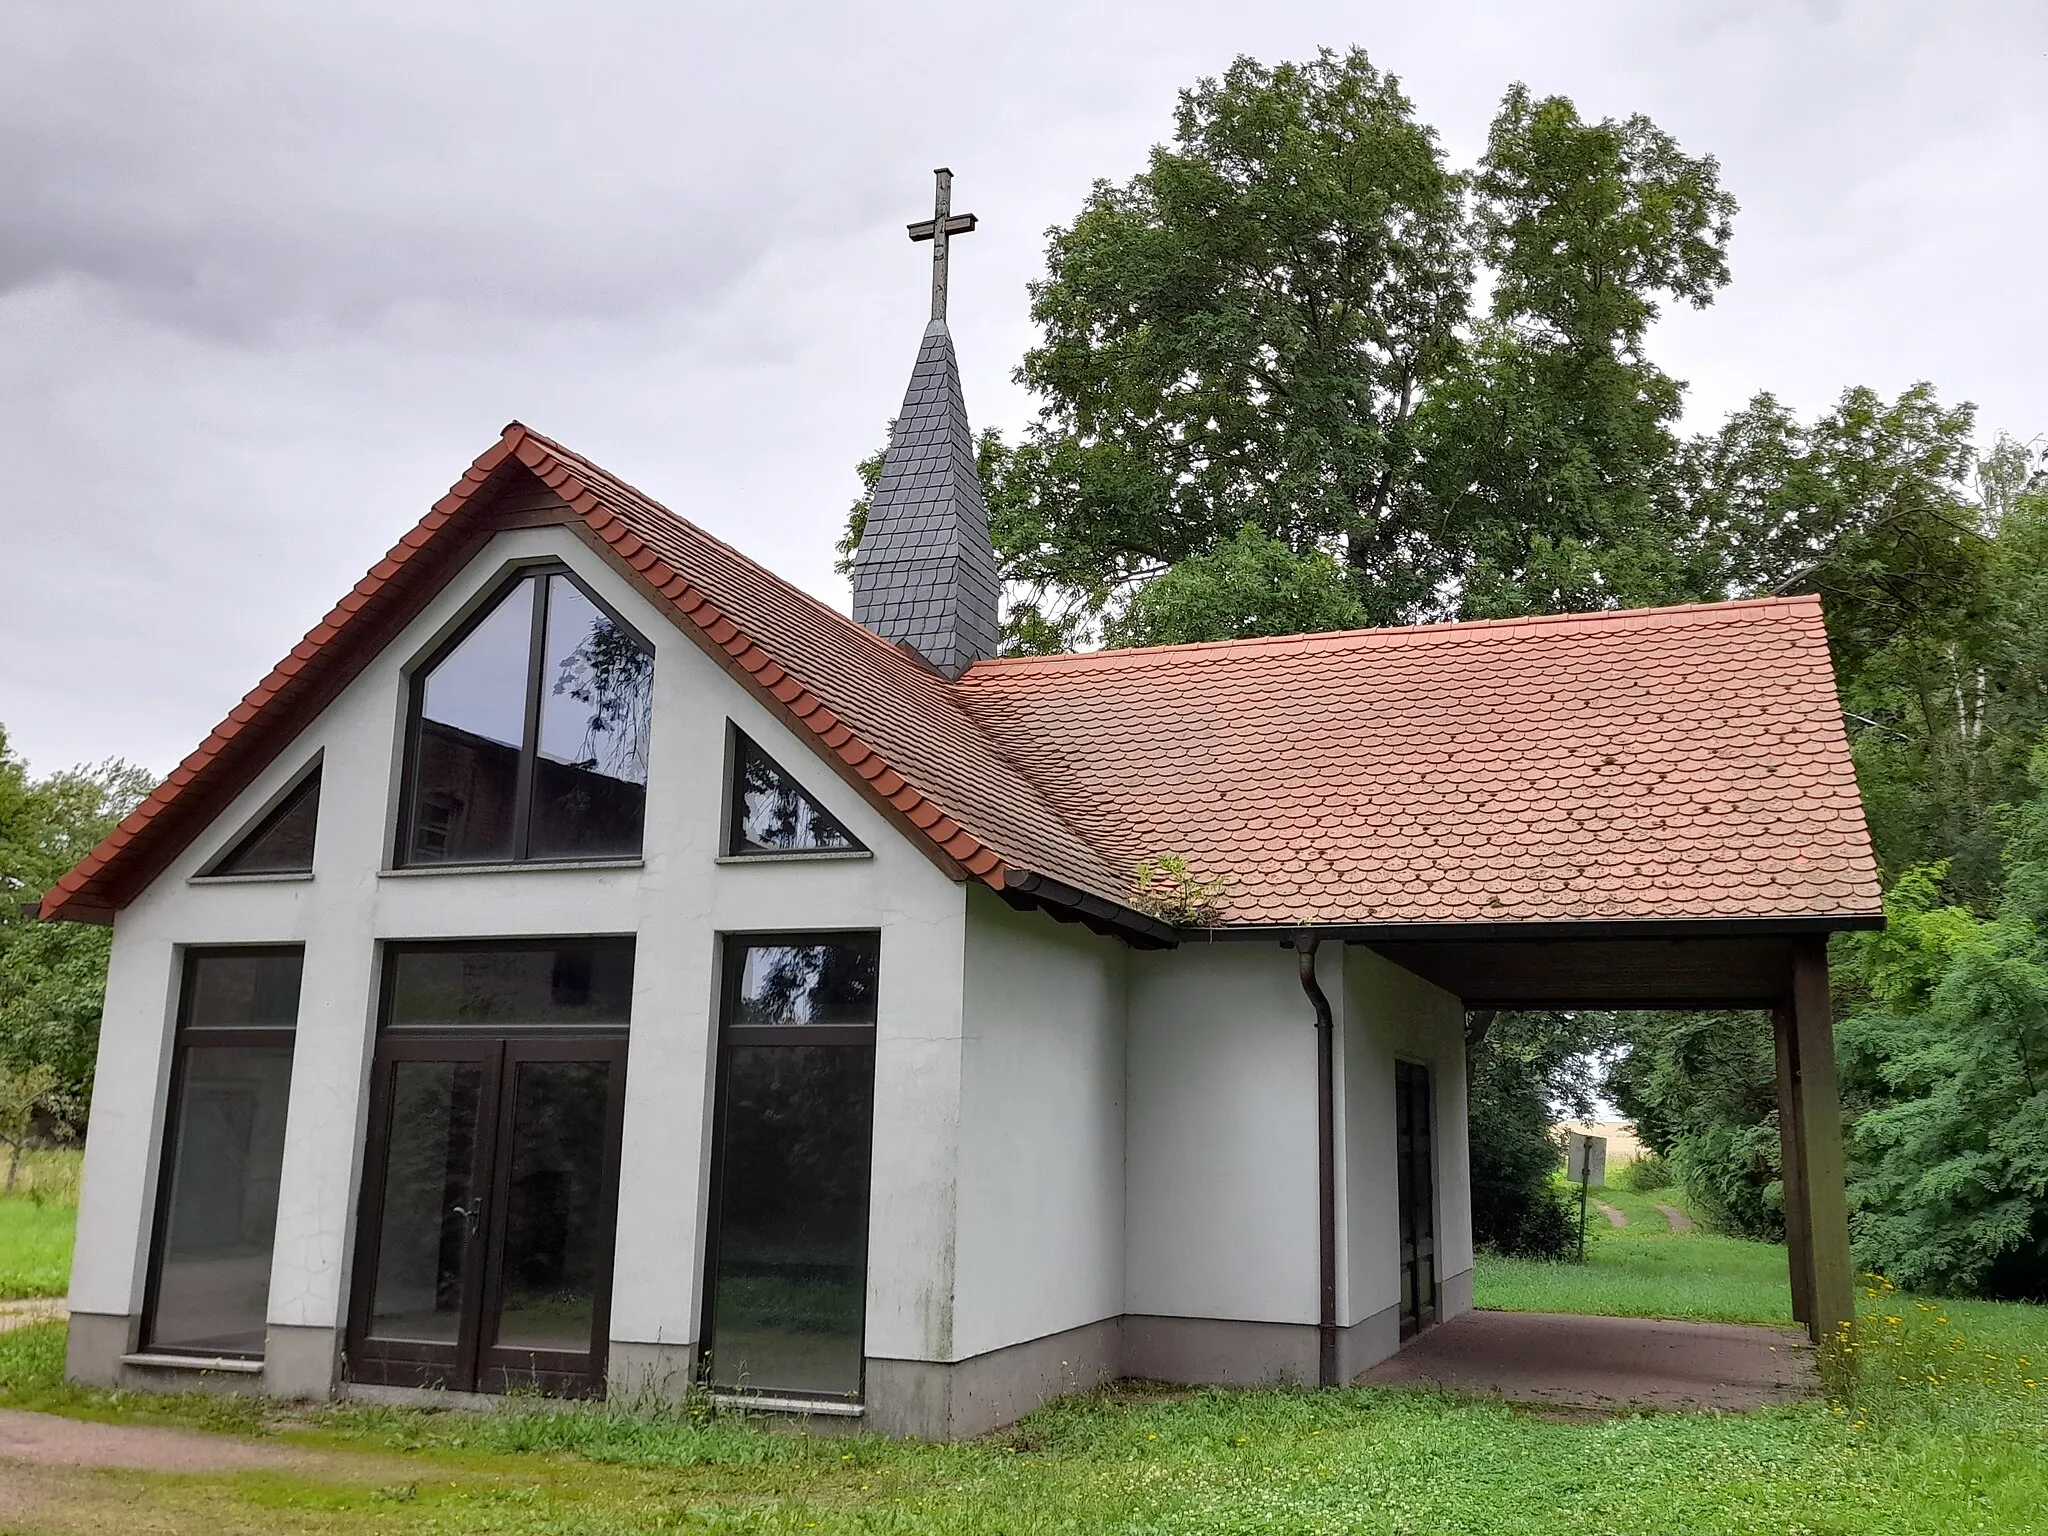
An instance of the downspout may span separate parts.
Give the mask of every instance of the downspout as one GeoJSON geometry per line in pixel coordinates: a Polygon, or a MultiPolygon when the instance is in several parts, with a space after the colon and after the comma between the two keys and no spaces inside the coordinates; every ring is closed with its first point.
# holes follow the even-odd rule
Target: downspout
{"type": "Polygon", "coordinates": [[[1319,1260],[1318,1374],[1321,1387],[1341,1385],[1338,1358],[1336,1171],[1334,1072],[1334,1031],[1331,1005],[1316,976],[1316,959],[1319,937],[1307,932],[1291,941],[1298,952],[1300,982],[1314,1009],[1317,1040],[1317,1097],[1319,1260]]]}

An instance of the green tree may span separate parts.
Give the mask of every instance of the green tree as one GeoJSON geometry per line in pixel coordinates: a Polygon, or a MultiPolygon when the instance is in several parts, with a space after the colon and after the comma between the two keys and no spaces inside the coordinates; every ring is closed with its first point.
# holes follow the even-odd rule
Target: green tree
{"type": "Polygon", "coordinates": [[[1503,100],[1474,183],[1478,256],[1493,279],[1490,312],[1417,413],[1424,498],[1456,563],[1464,614],[1479,617],[1645,605],[1703,596],[1668,485],[1684,388],[1645,356],[1646,334],[1667,298],[1705,308],[1728,279],[1726,254],[1735,208],[1712,157],[1691,157],[1645,116],[1588,123],[1564,97],[1535,99],[1518,83],[1503,100]]]}
{"type": "Polygon", "coordinates": [[[1170,644],[1257,636],[1324,632],[1367,626],[1372,618],[1334,557],[1319,548],[1303,555],[1249,524],[1207,553],[1182,560],[1139,589],[1103,626],[1104,644],[1116,647],[1170,644]]]}
{"type": "Polygon", "coordinates": [[[0,728],[0,917],[0,1067],[25,1081],[41,1069],[52,1079],[45,1097],[81,1123],[89,1101],[112,930],[94,925],[37,922],[23,912],[145,796],[156,781],[142,769],[118,760],[35,779],[7,746],[4,728],[0,728]]]}
{"type": "Polygon", "coordinates": [[[1774,1043],[1768,1015],[1745,1011],[1626,1013],[1615,1016],[1614,1029],[1626,1048],[1606,1073],[1607,1096],[1633,1121],[1644,1144],[1666,1159],[1693,1206],[1716,1227],[1741,1235],[1777,1240],[1784,1231],[1774,1043]]]}
{"type": "Polygon", "coordinates": [[[1469,1177],[1474,1241],[1501,1253],[1562,1260],[1572,1252],[1577,1232],[1576,1215],[1552,1177],[1561,1165],[1562,1149],[1553,1128],[1560,1111],[1584,1117],[1594,1108],[1597,1061],[1610,1044],[1611,1016],[1598,1012],[1550,1012],[1476,1011],[1467,1015],[1469,1177]]]}
{"type": "Polygon", "coordinates": [[[1995,917],[1985,920],[1942,894],[1943,865],[1908,871],[1895,882],[1886,900],[1887,929],[1848,940],[1849,975],[1868,996],[1837,1031],[1846,1084],[1871,1102],[1852,1125],[1850,1196],[1858,1262],[1910,1287],[2048,1299],[2048,751],[2035,764],[2043,794],[2018,811],[2010,878],[1995,917]]]}
{"type": "Polygon", "coordinates": [[[1098,181],[1073,225],[1051,232],[1046,276],[1030,289],[1042,343],[1027,353],[1017,376],[1042,400],[1040,416],[1017,449],[1020,486],[1004,548],[1011,574],[1037,605],[1096,608],[1183,560],[1210,554],[1249,524],[1302,557],[1324,550],[1343,560],[1370,615],[1380,623],[1428,602],[1439,576],[1400,501],[1415,466],[1414,411],[1453,353],[1467,312],[1472,260],[1458,175],[1398,84],[1356,50],[1273,67],[1245,57],[1181,95],[1172,143],[1154,148],[1146,169],[1122,185],[1098,181]]]}

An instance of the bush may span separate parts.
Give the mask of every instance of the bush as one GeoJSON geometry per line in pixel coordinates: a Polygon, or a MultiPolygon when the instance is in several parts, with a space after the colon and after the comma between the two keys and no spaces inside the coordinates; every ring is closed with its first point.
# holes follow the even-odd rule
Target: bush
{"type": "Polygon", "coordinates": [[[1553,1177],[1560,1165],[1561,1150],[1553,1135],[1547,1077],[1528,1055],[1502,1040],[1490,1042],[1472,1055],[1468,1116],[1473,1235],[1476,1244],[1507,1256],[1559,1259],[1576,1252],[1575,1215],[1553,1177]]]}
{"type": "Polygon", "coordinates": [[[1675,1181],[1670,1165],[1663,1157],[1652,1150],[1622,1165],[1610,1182],[1616,1187],[1628,1192],[1647,1194],[1670,1188],[1675,1181]]]}

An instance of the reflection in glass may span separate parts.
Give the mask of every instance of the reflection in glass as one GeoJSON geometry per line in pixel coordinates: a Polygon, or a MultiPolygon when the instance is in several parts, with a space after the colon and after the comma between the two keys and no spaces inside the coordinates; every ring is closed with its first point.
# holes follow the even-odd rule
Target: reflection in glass
{"type": "Polygon", "coordinates": [[[874,1051],[871,1045],[732,1047],[727,1065],[713,1300],[712,1374],[719,1386],[826,1396],[858,1393],[861,1382],[874,1051]]]}
{"type": "Polygon", "coordinates": [[[393,986],[388,1024],[395,1027],[621,1025],[629,1022],[634,956],[631,939],[497,946],[475,948],[447,944],[394,947],[390,958],[393,986]]]}
{"type": "Polygon", "coordinates": [[[862,845],[756,744],[741,733],[736,740],[735,766],[736,778],[732,798],[733,823],[730,832],[728,852],[735,855],[803,851],[861,850],[862,845]]]}
{"type": "Polygon", "coordinates": [[[150,1347],[207,1354],[258,1356],[264,1353],[267,1300],[292,1058],[291,1046],[186,1046],[169,1154],[169,1195],[149,1337],[150,1347]]]}
{"type": "Polygon", "coordinates": [[[640,852],[651,718],[653,657],[598,608],[568,577],[556,574],[548,579],[546,634],[542,664],[538,755],[535,765],[529,851],[532,857],[621,856],[640,852]]]}
{"type": "Polygon", "coordinates": [[[530,579],[519,582],[473,630],[427,674],[421,693],[407,854],[409,862],[508,860],[513,857],[517,792],[528,700],[534,589],[530,579]]]}
{"type": "Polygon", "coordinates": [[[315,770],[225,855],[207,870],[208,875],[235,875],[307,872],[311,870],[319,800],[320,774],[315,770]]]}
{"type": "Polygon", "coordinates": [[[751,944],[736,946],[734,958],[738,968],[736,1010],[729,1022],[744,1025],[769,1024],[812,1025],[874,1023],[875,1017],[879,935],[854,933],[827,943],[751,944]]]}
{"type": "Polygon", "coordinates": [[[269,950],[195,955],[189,970],[183,1027],[188,1030],[215,1028],[293,1028],[296,1019],[303,957],[295,950],[269,950]]]}
{"type": "Polygon", "coordinates": [[[482,1069],[476,1062],[397,1061],[394,1066],[390,1130],[369,1333],[374,1337],[395,1341],[455,1344],[464,1307],[464,1284],[470,1242],[481,1227],[482,1192],[477,1186],[475,1161],[482,1069]]]}
{"type": "Polygon", "coordinates": [[[599,1250],[610,1077],[607,1062],[528,1061],[517,1064],[496,1344],[503,1348],[580,1353],[591,1349],[596,1290],[603,1257],[599,1250]]]}

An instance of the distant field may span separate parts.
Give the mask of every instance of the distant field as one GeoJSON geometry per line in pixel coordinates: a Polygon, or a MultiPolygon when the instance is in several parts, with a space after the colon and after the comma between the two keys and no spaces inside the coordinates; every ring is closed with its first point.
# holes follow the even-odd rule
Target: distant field
{"type": "Polygon", "coordinates": [[[82,1153],[75,1150],[37,1151],[24,1155],[13,1194],[0,1193],[0,1300],[64,1296],[68,1286],[82,1153]]]}

